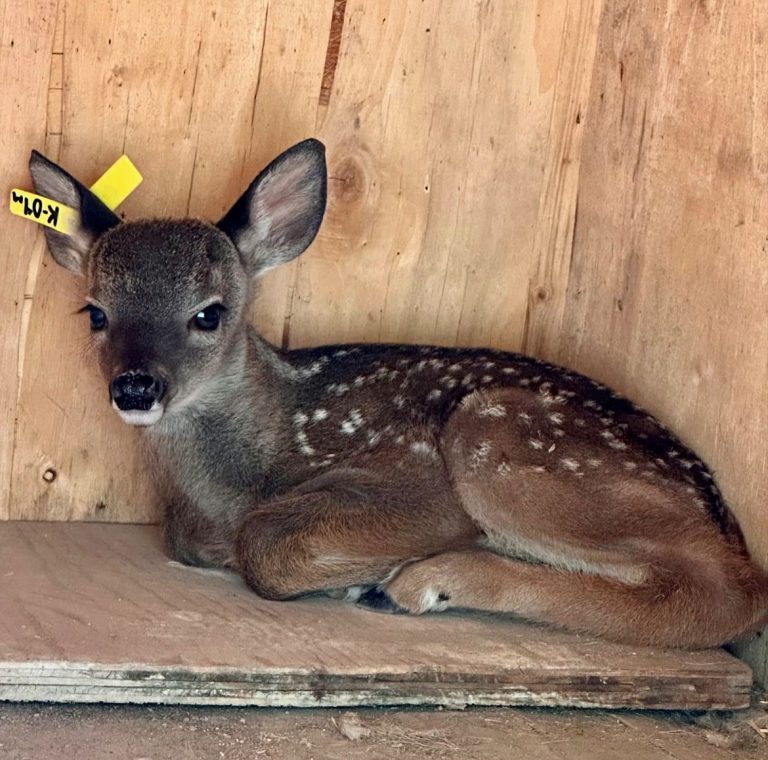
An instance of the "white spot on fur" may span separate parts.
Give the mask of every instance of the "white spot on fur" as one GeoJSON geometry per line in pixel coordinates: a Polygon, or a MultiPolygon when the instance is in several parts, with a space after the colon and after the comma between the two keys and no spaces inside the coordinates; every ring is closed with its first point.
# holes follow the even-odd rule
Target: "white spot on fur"
{"type": "Polygon", "coordinates": [[[381,433],[376,431],[369,431],[368,436],[368,443],[370,446],[374,446],[378,444],[381,439],[381,433]]]}
{"type": "Polygon", "coordinates": [[[439,389],[432,389],[427,395],[427,401],[435,401],[439,399],[442,395],[442,391],[439,389]]]}
{"type": "Polygon", "coordinates": [[[411,451],[415,454],[432,458],[436,458],[437,452],[435,448],[430,442],[423,441],[412,442],[410,446],[411,451]]]}
{"type": "Polygon", "coordinates": [[[556,428],[552,430],[552,435],[556,437],[561,437],[565,436],[565,431],[561,428],[556,428]]]}
{"type": "Polygon", "coordinates": [[[547,451],[549,452],[547,453],[551,453],[555,450],[556,446],[556,443],[555,445],[554,443],[550,445],[547,451]]]}
{"type": "Polygon", "coordinates": [[[482,407],[478,411],[478,416],[485,417],[492,417],[497,418],[506,417],[507,413],[506,408],[500,404],[492,404],[482,407]]]}
{"type": "Polygon", "coordinates": [[[566,469],[570,471],[576,471],[580,468],[580,464],[576,460],[569,458],[564,458],[560,460],[561,465],[566,469]]]}
{"type": "Polygon", "coordinates": [[[542,450],[544,447],[544,442],[538,439],[530,439],[529,444],[533,449],[538,450],[542,450]]]}
{"type": "Polygon", "coordinates": [[[319,422],[324,420],[328,418],[329,413],[325,408],[319,408],[313,411],[312,417],[313,421],[319,422]]]}
{"type": "Polygon", "coordinates": [[[323,357],[321,360],[313,362],[309,367],[301,368],[299,371],[299,376],[305,378],[313,376],[319,374],[322,370],[324,364],[328,361],[327,357],[323,357]]]}
{"type": "Polygon", "coordinates": [[[365,382],[366,378],[363,376],[358,376],[354,379],[353,383],[354,387],[358,388],[362,386],[365,382]]]}
{"type": "Polygon", "coordinates": [[[451,372],[460,372],[462,369],[462,365],[459,363],[454,363],[448,367],[448,371],[451,372]]]}
{"type": "Polygon", "coordinates": [[[531,419],[531,417],[528,413],[524,412],[518,412],[518,417],[526,422],[530,423],[531,419]]]}
{"type": "Polygon", "coordinates": [[[638,466],[636,462],[632,461],[625,461],[623,464],[624,468],[628,470],[633,470],[637,468],[638,466]]]}
{"type": "Polygon", "coordinates": [[[309,444],[307,434],[303,430],[299,430],[296,434],[296,439],[299,445],[299,450],[303,455],[308,456],[312,456],[316,453],[314,448],[309,444]]]}
{"type": "Polygon", "coordinates": [[[485,384],[489,383],[493,381],[493,377],[490,375],[483,375],[481,379],[481,382],[485,384]]]}
{"type": "Polygon", "coordinates": [[[405,398],[401,395],[399,394],[394,396],[392,400],[394,404],[397,408],[403,408],[403,407],[405,403],[405,398]]]}
{"type": "Polygon", "coordinates": [[[564,415],[560,413],[552,413],[548,415],[548,419],[555,425],[562,425],[564,421],[564,415]]]}
{"type": "Polygon", "coordinates": [[[624,442],[617,440],[610,440],[608,443],[609,447],[616,450],[626,450],[627,446],[624,442]]]}
{"type": "Polygon", "coordinates": [[[512,375],[514,375],[519,374],[518,370],[514,368],[510,367],[506,367],[501,370],[503,374],[512,375]]]}
{"type": "Polygon", "coordinates": [[[530,379],[526,378],[521,378],[518,384],[521,386],[526,387],[530,385],[530,379]]]}
{"type": "Polygon", "coordinates": [[[363,419],[359,409],[353,409],[350,413],[348,418],[342,422],[340,428],[342,433],[349,435],[356,433],[361,427],[363,423],[363,419]]]}
{"type": "Polygon", "coordinates": [[[512,469],[508,462],[504,461],[497,466],[497,473],[504,475],[509,475],[512,471],[512,469]]]}
{"type": "Polygon", "coordinates": [[[340,383],[336,385],[335,392],[338,397],[339,396],[343,395],[350,390],[349,385],[344,383],[340,383]]]}
{"type": "Polygon", "coordinates": [[[307,414],[301,411],[297,411],[294,415],[293,420],[295,425],[299,426],[303,426],[308,422],[309,418],[307,414]]]}
{"type": "Polygon", "coordinates": [[[594,458],[590,458],[586,460],[588,465],[595,468],[599,467],[603,464],[603,460],[602,459],[594,458]]]}
{"type": "Polygon", "coordinates": [[[473,470],[478,469],[487,459],[492,447],[490,441],[485,440],[478,443],[478,444],[473,451],[470,460],[470,465],[473,470]]]}

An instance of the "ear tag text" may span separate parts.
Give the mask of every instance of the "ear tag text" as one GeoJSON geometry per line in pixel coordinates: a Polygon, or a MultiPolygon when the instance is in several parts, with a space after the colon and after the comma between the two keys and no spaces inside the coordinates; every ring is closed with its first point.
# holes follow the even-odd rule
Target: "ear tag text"
{"type": "Polygon", "coordinates": [[[10,210],[12,214],[26,218],[65,234],[70,234],[78,220],[78,213],[72,208],[30,192],[14,188],[11,192],[10,199],[10,210]]]}
{"type": "MultiPolygon", "coordinates": [[[[28,191],[13,188],[10,197],[10,210],[12,214],[31,220],[65,234],[70,234],[77,224],[79,215],[73,208],[28,191]]],[[[135,166],[126,155],[122,155],[92,186],[91,190],[110,210],[114,210],[136,189],[143,179],[135,166]]]]}

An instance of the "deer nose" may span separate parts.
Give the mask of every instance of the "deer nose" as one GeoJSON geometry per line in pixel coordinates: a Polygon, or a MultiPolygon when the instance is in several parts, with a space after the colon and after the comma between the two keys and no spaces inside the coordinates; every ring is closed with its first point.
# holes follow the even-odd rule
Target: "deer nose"
{"type": "Polygon", "coordinates": [[[123,411],[134,410],[148,411],[155,402],[160,402],[165,392],[167,384],[160,378],[144,372],[134,371],[127,371],[115,377],[110,385],[110,396],[118,408],[123,411]]]}

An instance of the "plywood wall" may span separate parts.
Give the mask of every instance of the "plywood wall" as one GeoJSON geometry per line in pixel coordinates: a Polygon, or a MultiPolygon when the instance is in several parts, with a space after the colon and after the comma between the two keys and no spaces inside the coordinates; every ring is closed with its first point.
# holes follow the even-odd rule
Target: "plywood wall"
{"type": "MultiPolygon", "coordinates": [[[[29,184],[25,163],[31,147],[42,149],[89,183],[125,150],[140,168],[146,181],[123,206],[126,216],[194,214],[216,219],[273,155],[305,136],[318,135],[329,146],[330,207],[318,241],[302,260],[268,275],[254,317],[269,339],[288,347],[349,340],[431,342],[521,349],[578,368],[614,385],[654,411],[712,463],[759,559],[768,565],[767,456],[768,396],[768,63],[764,46],[768,23],[758,1],[528,0],[509,2],[262,0],[90,3],[72,0],[0,0],[1,167],[6,186],[29,184]]],[[[149,521],[158,510],[137,451],[136,431],[123,426],[109,408],[105,386],[85,348],[87,321],[72,314],[81,304],[81,284],[51,263],[37,229],[3,210],[0,244],[0,518],[149,521]]]]}

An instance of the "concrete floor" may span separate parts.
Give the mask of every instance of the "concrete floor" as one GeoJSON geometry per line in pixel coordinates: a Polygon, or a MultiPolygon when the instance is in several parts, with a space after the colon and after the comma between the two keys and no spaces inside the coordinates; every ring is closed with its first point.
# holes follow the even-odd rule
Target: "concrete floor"
{"type": "Polygon", "coordinates": [[[4,760],[164,760],[289,758],[293,760],[421,758],[568,760],[764,760],[768,757],[768,713],[762,707],[734,716],[695,716],[688,714],[515,709],[478,709],[461,712],[383,709],[349,711],[97,706],[28,705],[0,705],[0,757],[4,760]]]}

